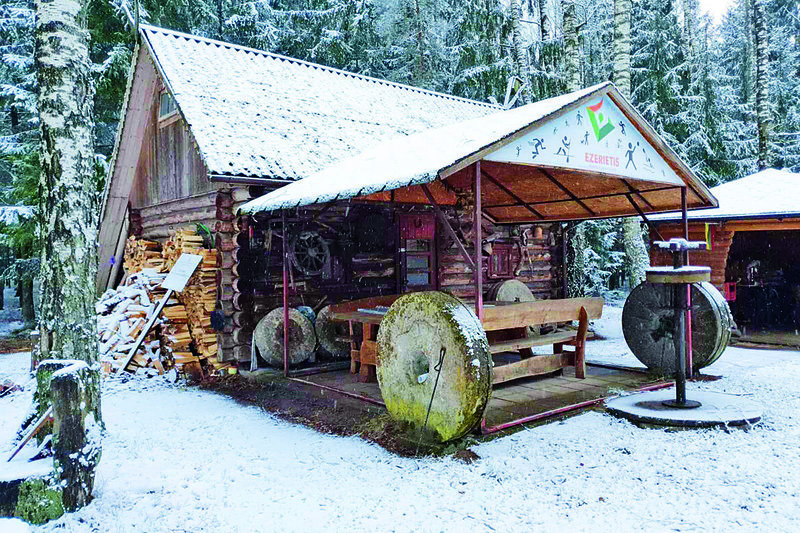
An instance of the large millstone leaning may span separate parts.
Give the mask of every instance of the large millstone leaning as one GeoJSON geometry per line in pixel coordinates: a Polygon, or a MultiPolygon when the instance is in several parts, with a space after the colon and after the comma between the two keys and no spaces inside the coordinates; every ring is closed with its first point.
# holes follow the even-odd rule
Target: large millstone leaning
{"type": "Polygon", "coordinates": [[[349,335],[349,326],[347,322],[333,320],[330,315],[330,306],[326,306],[318,313],[314,325],[316,334],[320,345],[325,352],[335,357],[345,357],[349,356],[351,347],[349,343],[336,339],[341,338],[349,335]]]}
{"type": "MultiPolygon", "coordinates": [[[[279,367],[283,366],[283,348],[284,328],[283,306],[273,310],[260,320],[253,333],[253,340],[261,356],[270,366],[279,367]]],[[[295,365],[307,360],[314,352],[316,345],[316,337],[313,324],[309,318],[294,308],[289,308],[289,334],[288,353],[289,365],[295,365]]]]}
{"type": "MultiPolygon", "coordinates": [[[[670,376],[676,372],[676,358],[673,340],[675,310],[672,306],[672,285],[644,283],[636,287],[627,298],[622,315],[623,334],[629,347],[638,360],[651,369],[670,376]]],[[[719,358],[729,342],[734,321],[728,305],[721,293],[710,283],[704,282],[691,284],[692,368],[696,371],[710,365],[719,358]]]]}
{"type": "Polygon", "coordinates": [[[427,426],[435,438],[443,442],[463,436],[480,421],[491,393],[492,371],[488,342],[480,321],[471,309],[452,296],[439,292],[420,292],[402,296],[392,305],[382,321],[378,333],[377,376],[383,400],[393,418],[410,423],[417,428],[423,427],[437,376],[436,367],[443,347],[445,354],[427,426]]]}

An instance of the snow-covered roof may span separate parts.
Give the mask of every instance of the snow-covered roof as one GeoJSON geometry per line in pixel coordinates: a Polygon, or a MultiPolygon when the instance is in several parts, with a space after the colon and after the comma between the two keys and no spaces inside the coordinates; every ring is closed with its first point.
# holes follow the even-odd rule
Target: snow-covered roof
{"type": "Polygon", "coordinates": [[[371,78],[262,51],[142,24],[141,32],[159,71],[192,133],[210,174],[293,180],[306,176],[399,134],[406,135],[499,111],[497,106],[371,78]]]}
{"type": "MultiPolygon", "coordinates": [[[[688,220],[712,221],[755,218],[774,218],[800,216],[800,174],[778,169],[766,169],[755,174],[719,185],[709,189],[719,202],[719,206],[715,208],[688,212],[688,220]]],[[[680,214],[673,214],[652,215],[652,221],[669,221],[680,220],[680,214]]]]}
{"type": "MultiPolygon", "coordinates": [[[[660,212],[680,208],[679,188],[687,185],[692,193],[691,204],[699,207],[715,205],[715,200],[708,190],[661,140],[609,82],[485,117],[475,118],[407,136],[398,136],[355,156],[249,202],[240,208],[240,214],[270,211],[357,197],[373,199],[385,192],[446,179],[479,160],[497,176],[505,173],[509,176],[504,186],[517,189],[518,195],[540,212],[538,219],[559,220],[637,214],[627,198],[633,191],[644,212],[660,212]],[[589,114],[592,120],[606,121],[607,134],[613,130],[608,119],[613,108],[628,121],[628,132],[613,123],[617,129],[614,147],[595,126],[595,138],[590,139],[588,118],[576,120],[588,102],[603,102],[589,107],[608,113],[589,114]],[[622,155],[626,148],[621,140],[633,139],[641,166],[646,161],[650,170],[623,167],[618,157],[599,153],[622,155]],[[565,133],[572,136],[572,158],[557,153],[558,142],[565,133]],[[533,145],[544,138],[549,148],[546,154],[533,145]],[[553,177],[568,180],[571,190],[565,187],[553,177]],[[607,168],[594,166],[596,155],[607,168]],[[649,149],[647,160],[637,152],[649,149]]],[[[510,205],[486,202],[486,211],[498,221],[521,221],[520,212],[530,215],[520,204],[510,205]]]]}

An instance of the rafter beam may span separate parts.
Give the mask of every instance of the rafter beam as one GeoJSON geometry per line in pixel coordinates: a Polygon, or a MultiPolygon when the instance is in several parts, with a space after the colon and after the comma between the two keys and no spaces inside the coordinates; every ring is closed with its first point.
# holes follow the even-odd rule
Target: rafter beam
{"type": "Polygon", "coordinates": [[[635,194],[646,204],[649,209],[654,210],[654,206],[648,202],[646,198],[644,198],[639,190],[635,188],[626,180],[622,179],[621,181],[625,184],[629,191],[635,194]]]}
{"type": "Polygon", "coordinates": [[[537,169],[550,180],[554,184],[561,190],[566,194],[575,202],[588,212],[591,216],[597,216],[597,214],[590,208],[579,198],[563,185],[544,169],[540,167],[537,169]]]}
{"type": "Polygon", "coordinates": [[[648,226],[657,236],[659,241],[664,241],[664,240],[656,226],[650,221],[638,205],[633,198],[632,194],[625,195],[628,200],[635,209],[639,215],[648,226]]]}
{"type": "Polygon", "coordinates": [[[475,263],[474,261],[463,245],[438,204],[428,188],[427,184],[421,184],[421,187],[426,197],[433,207],[436,214],[448,234],[455,242],[461,254],[466,261],[474,273],[475,269],[475,263]]]}
{"type": "Polygon", "coordinates": [[[481,172],[482,176],[488,180],[497,187],[509,196],[518,202],[529,211],[539,218],[543,220],[544,216],[528,204],[512,191],[493,177],[486,172],[482,170],[481,172]]]}

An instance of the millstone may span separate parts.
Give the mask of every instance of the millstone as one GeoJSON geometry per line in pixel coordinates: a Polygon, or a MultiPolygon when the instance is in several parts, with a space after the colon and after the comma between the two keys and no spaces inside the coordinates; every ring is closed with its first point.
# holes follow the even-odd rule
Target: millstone
{"type": "MultiPolygon", "coordinates": [[[[516,279],[512,279],[497,283],[492,289],[493,297],[493,301],[504,302],[530,302],[536,300],[530,289],[522,282],[516,279]]],[[[527,333],[528,337],[540,335],[540,329],[538,325],[536,326],[527,326],[527,333]]]]}
{"type": "Polygon", "coordinates": [[[319,343],[323,350],[332,356],[340,358],[349,357],[351,347],[349,343],[337,340],[335,338],[349,335],[349,326],[347,322],[332,320],[330,316],[330,306],[325,306],[318,314],[314,326],[319,343]]]}
{"type": "MultiPolygon", "coordinates": [[[[271,366],[279,367],[283,366],[283,339],[284,335],[283,316],[283,308],[279,307],[273,310],[260,320],[253,333],[253,340],[262,358],[271,366]]],[[[289,332],[288,357],[290,365],[295,365],[308,359],[313,353],[316,346],[316,337],[313,325],[309,319],[294,308],[289,308],[289,332]]]]}
{"type": "Polygon", "coordinates": [[[382,396],[390,413],[395,419],[407,422],[422,429],[438,373],[439,379],[426,428],[439,440],[443,442],[463,436],[480,421],[491,393],[492,371],[487,338],[480,322],[471,309],[452,296],[439,292],[420,292],[402,296],[391,307],[381,323],[378,335],[378,353],[377,376],[382,396]],[[436,369],[442,348],[445,352],[440,374],[436,369]]]}
{"type": "MultiPolygon", "coordinates": [[[[670,376],[676,372],[676,359],[673,342],[674,322],[674,311],[672,307],[672,285],[642,283],[631,292],[626,301],[622,316],[623,333],[629,347],[638,360],[651,369],[670,376]]],[[[729,342],[733,325],[732,315],[725,299],[712,284],[704,282],[691,285],[692,313],[692,368],[696,371],[710,365],[720,357],[729,342]]]]}

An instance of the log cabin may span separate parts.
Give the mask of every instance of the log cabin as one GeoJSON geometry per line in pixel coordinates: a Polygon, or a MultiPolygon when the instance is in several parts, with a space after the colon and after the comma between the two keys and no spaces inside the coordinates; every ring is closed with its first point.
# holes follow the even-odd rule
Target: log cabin
{"type": "MultiPolygon", "coordinates": [[[[220,361],[249,361],[253,328],[262,317],[281,304],[282,288],[290,285],[289,305],[315,308],[351,299],[429,289],[444,290],[466,299],[477,297],[469,256],[475,253],[473,216],[476,200],[469,186],[449,187],[444,181],[431,183],[432,197],[415,190],[405,199],[402,190],[385,186],[379,191],[354,191],[281,208],[283,214],[252,209],[249,215],[237,216],[241,205],[292,184],[304,189],[303,178],[397,138],[434,132],[428,146],[438,146],[437,129],[448,128],[460,134],[470,121],[485,120],[480,127],[491,134],[493,125],[510,125],[517,115],[527,120],[515,135],[487,140],[498,154],[484,166],[492,201],[481,210],[482,285],[488,295],[502,280],[517,279],[538,299],[565,297],[564,221],[670,211],[682,206],[705,207],[716,205],[712,195],[609,83],[546,101],[529,118],[493,105],[370,78],[249,48],[143,25],[130,72],[121,119],[104,195],[99,244],[98,293],[118,283],[124,243],[129,235],[162,242],[174,230],[201,223],[212,229],[219,260],[216,297],[226,320],[217,340],[220,361]],[[511,187],[502,169],[508,164],[527,170],[521,188],[511,187]],[[281,277],[284,255],[292,260],[287,281],[281,277]]],[[[413,152],[396,154],[404,163],[415,159],[413,152]]],[[[337,178],[336,187],[347,188],[347,176],[337,178]]]]}

